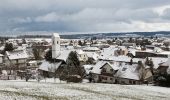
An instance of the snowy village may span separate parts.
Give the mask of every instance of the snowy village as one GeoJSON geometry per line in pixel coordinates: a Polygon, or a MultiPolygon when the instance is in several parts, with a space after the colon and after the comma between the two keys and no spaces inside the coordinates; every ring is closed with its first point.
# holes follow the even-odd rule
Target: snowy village
{"type": "MultiPolygon", "coordinates": [[[[53,33],[50,38],[22,38],[2,39],[1,42],[0,52],[1,50],[0,59],[1,66],[0,69],[1,73],[0,78],[0,85],[4,86],[4,93],[6,88],[5,88],[4,84],[19,84],[24,87],[22,83],[32,86],[33,85],[39,85],[43,84],[48,86],[58,84],[57,88],[58,87],[68,84],[71,89],[73,87],[69,85],[83,85],[89,87],[94,88],[93,85],[100,86],[101,90],[111,88],[113,85],[113,89],[118,85],[117,89],[121,86],[130,86],[128,92],[134,88],[142,86],[147,89],[140,90],[139,90],[137,95],[142,95],[144,99],[161,99],[154,96],[145,96],[139,92],[143,91],[147,91],[148,88],[153,91],[161,90],[163,86],[164,87],[170,87],[170,47],[170,39],[165,37],[149,37],[145,38],[135,37],[130,37],[122,38],[116,37],[112,39],[97,39],[99,38],[91,39],[67,39],[61,38],[58,33],[53,33]]],[[[163,92],[170,93],[170,92],[166,92],[168,88],[164,88],[163,92]]],[[[44,96],[37,99],[40,99],[47,100],[44,96]]],[[[165,95],[165,100],[168,100],[169,96],[165,95]]],[[[47,98],[50,99],[57,99],[55,98],[50,98],[48,93],[47,98]]],[[[105,98],[108,95],[102,96],[101,98],[105,98]]],[[[78,99],[71,96],[71,99],[78,99]]],[[[124,99],[128,97],[118,97],[124,99]]],[[[90,97],[91,100],[96,98],[90,97]]],[[[34,99],[38,98],[36,97],[32,96],[34,99]]],[[[31,95],[27,95],[24,99],[28,96],[29,97],[31,95]]],[[[113,91],[119,91],[118,89],[113,91]]],[[[19,95],[18,99],[21,99],[19,95]]],[[[135,98],[129,97],[131,99],[135,98]]],[[[83,97],[78,98],[82,99],[83,97]]],[[[8,98],[8,94],[6,97],[8,98]]],[[[10,98],[14,98],[13,96],[10,98]]]]}
{"type": "Polygon", "coordinates": [[[0,100],[170,100],[170,0],[0,0],[0,100]]]}

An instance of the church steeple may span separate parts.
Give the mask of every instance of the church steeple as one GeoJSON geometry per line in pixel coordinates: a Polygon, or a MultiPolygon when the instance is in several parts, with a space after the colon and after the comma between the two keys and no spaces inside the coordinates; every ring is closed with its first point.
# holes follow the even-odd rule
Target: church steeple
{"type": "Polygon", "coordinates": [[[52,38],[52,58],[57,58],[60,54],[60,37],[58,33],[53,33],[52,38]]]}

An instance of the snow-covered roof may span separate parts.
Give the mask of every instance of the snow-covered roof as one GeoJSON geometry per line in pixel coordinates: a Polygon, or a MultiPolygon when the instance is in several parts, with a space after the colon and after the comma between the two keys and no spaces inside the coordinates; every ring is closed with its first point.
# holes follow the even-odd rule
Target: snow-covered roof
{"type": "Polygon", "coordinates": [[[1,51],[5,49],[4,48],[6,47],[2,46],[0,48],[1,51]]]}
{"type": "Polygon", "coordinates": [[[81,50],[76,50],[77,54],[82,55],[80,54],[85,54],[85,52],[84,51],[80,49],[81,50]]]}
{"type": "Polygon", "coordinates": [[[151,49],[145,48],[147,49],[139,52],[153,52],[153,50],[151,49]]]}
{"type": "Polygon", "coordinates": [[[123,62],[131,62],[129,61],[133,58],[126,56],[123,55],[119,56],[108,56],[107,58],[105,57],[101,57],[101,55],[99,59],[106,60],[116,61],[123,62]]]}
{"type": "Polygon", "coordinates": [[[5,56],[2,54],[0,54],[0,57],[5,56]]]}
{"type": "Polygon", "coordinates": [[[56,59],[62,60],[66,62],[67,59],[71,51],[72,50],[63,50],[59,52],[61,53],[60,54],[56,59]]]}
{"type": "Polygon", "coordinates": [[[115,49],[116,50],[117,50],[119,49],[114,46],[112,46],[108,48],[105,48],[102,50],[99,58],[108,58],[110,56],[114,56],[115,49]]]}
{"type": "Polygon", "coordinates": [[[30,61],[27,63],[32,64],[37,63],[37,61],[33,60],[34,61],[30,61]]]}
{"type": "Polygon", "coordinates": [[[38,69],[45,71],[51,72],[55,72],[56,68],[57,70],[58,68],[61,64],[62,62],[51,63],[47,61],[44,60],[38,69]]]}
{"type": "Polygon", "coordinates": [[[97,53],[93,52],[85,52],[89,58],[93,58],[94,60],[98,60],[99,55],[97,53]]]}
{"type": "Polygon", "coordinates": [[[90,74],[88,73],[92,70],[93,66],[94,65],[83,65],[84,68],[86,72],[86,74],[90,74]]]}
{"type": "Polygon", "coordinates": [[[167,61],[169,59],[167,58],[155,57],[149,57],[149,59],[152,59],[154,66],[155,69],[157,69],[161,63],[163,63],[167,61]]]}
{"type": "Polygon", "coordinates": [[[118,46],[117,48],[124,50],[127,49],[125,46],[118,46]]]}
{"type": "Polygon", "coordinates": [[[169,55],[170,55],[170,51],[161,51],[163,52],[159,52],[158,54],[169,55]]]}
{"type": "Polygon", "coordinates": [[[83,49],[83,50],[88,51],[100,51],[100,49],[96,47],[86,47],[84,48],[83,49]]]}
{"type": "Polygon", "coordinates": [[[139,50],[131,48],[130,49],[129,47],[128,52],[133,54],[134,57],[136,55],[136,51],[140,51],[139,50]]]}
{"type": "Polygon", "coordinates": [[[92,73],[101,74],[101,69],[100,69],[103,65],[107,63],[106,61],[99,61],[95,64],[97,65],[94,65],[92,71],[91,70],[92,73]]]}
{"type": "Polygon", "coordinates": [[[94,65],[92,71],[91,70],[92,73],[101,74],[101,70],[103,70],[101,68],[106,64],[107,64],[112,68],[115,70],[118,70],[118,67],[115,62],[115,64],[110,64],[109,62],[105,61],[99,61],[95,64],[97,65],[94,65]]]}
{"type": "Polygon", "coordinates": [[[160,65],[162,66],[168,66],[167,73],[170,74],[170,58],[167,58],[169,59],[165,62],[160,65]]]}
{"type": "Polygon", "coordinates": [[[16,51],[21,50],[25,50],[27,48],[24,46],[18,46],[17,49],[13,50],[16,51]]]}
{"type": "Polygon", "coordinates": [[[27,50],[20,50],[16,51],[6,51],[6,53],[8,57],[10,60],[17,59],[25,59],[29,57],[26,51],[27,50]]]}
{"type": "Polygon", "coordinates": [[[114,62],[113,64],[107,63],[109,64],[110,64],[110,65],[114,70],[118,70],[120,65],[120,63],[118,62],[114,62]]]}
{"type": "Polygon", "coordinates": [[[122,64],[122,65],[115,75],[116,77],[130,79],[139,80],[140,79],[138,69],[137,71],[138,64],[129,65],[127,64],[122,64]]]}

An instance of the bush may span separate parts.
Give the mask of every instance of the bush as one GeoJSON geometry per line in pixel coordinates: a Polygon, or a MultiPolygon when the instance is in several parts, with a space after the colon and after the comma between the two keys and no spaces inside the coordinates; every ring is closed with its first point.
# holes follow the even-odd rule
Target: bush
{"type": "Polygon", "coordinates": [[[157,75],[155,78],[155,85],[167,87],[170,87],[170,75],[168,74],[164,74],[160,75],[157,75]]]}
{"type": "Polygon", "coordinates": [[[67,77],[67,82],[73,82],[77,83],[82,82],[82,79],[80,75],[71,75],[67,77]]]}

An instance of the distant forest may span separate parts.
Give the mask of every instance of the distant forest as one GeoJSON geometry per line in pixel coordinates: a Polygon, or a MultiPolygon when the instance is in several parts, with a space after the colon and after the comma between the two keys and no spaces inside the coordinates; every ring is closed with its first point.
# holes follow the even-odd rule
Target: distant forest
{"type": "MultiPolygon", "coordinates": [[[[169,36],[170,38],[170,31],[161,31],[157,32],[128,32],[112,33],[98,33],[90,34],[92,33],[86,34],[88,33],[84,34],[78,34],[64,35],[60,35],[61,38],[68,39],[78,39],[83,38],[81,39],[86,38],[101,37],[99,38],[103,37],[101,38],[106,37],[114,37],[118,36],[117,37],[121,36],[125,36],[125,34],[129,34],[131,35],[135,34],[133,35],[146,36],[144,37],[159,35],[157,36],[162,35],[169,36]]],[[[15,37],[5,36],[0,36],[0,39],[16,38],[51,38],[51,35],[43,35],[39,34],[41,35],[19,35],[15,37]]]]}

